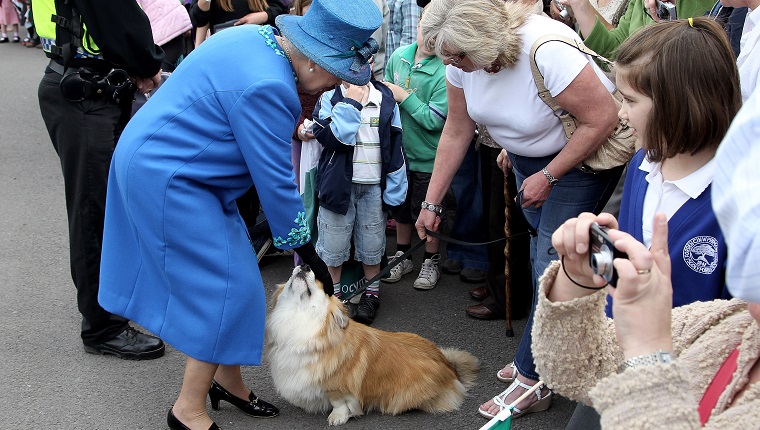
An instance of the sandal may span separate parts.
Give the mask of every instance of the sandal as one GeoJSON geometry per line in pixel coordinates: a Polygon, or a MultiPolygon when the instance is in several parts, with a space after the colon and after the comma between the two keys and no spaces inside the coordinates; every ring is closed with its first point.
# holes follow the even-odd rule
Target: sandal
{"type": "Polygon", "coordinates": [[[496,376],[499,381],[511,384],[515,379],[518,373],[516,366],[513,361],[506,366],[498,371],[497,372],[496,376]],[[502,372],[506,369],[510,369],[510,377],[503,376],[502,372]]]}
{"type": "MultiPolygon", "coordinates": [[[[526,408],[521,409],[514,406],[512,412],[512,417],[516,419],[524,415],[547,410],[551,405],[551,401],[553,392],[543,385],[534,392],[536,400],[526,408]]],[[[513,383],[504,391],[493,398],[493,402],[499,407],[499,413],[513,406],[505,403],[506,397],[519,387],[529,390],[533,387],[523,383],[515,378],[513,383]]],[[[478,413],[482,416],[489,419],[495,418],[496,414],[492,414],[487,410],[479,408],[478,413]]]]}

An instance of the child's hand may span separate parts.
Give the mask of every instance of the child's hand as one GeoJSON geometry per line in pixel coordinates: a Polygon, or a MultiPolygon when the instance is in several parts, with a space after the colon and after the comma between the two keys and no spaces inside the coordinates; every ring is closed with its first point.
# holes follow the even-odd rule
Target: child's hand
{"type": "Polygon", "coordinates": [[[401,87],[400,86],[390,82],[384,81],[383,83],[392,91],[394,98],[397,103],[402,103],[409,95],[406,90],[401,87]]]}
{"type": "Polygon", "coordinates": [[[369,88],[366,86],[360,86],[347,83],[344,82],[344,85],[346,85],[345,98],[350,98],[358,102],[363,105],[368,100],[369,88]]]}

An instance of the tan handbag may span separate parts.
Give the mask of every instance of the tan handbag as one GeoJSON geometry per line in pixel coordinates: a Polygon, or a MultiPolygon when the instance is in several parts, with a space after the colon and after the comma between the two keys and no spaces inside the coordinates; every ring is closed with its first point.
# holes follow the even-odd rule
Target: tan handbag
{"type": "MultiPolygon", "coordinates": [[[[598,150],[582,162],[577,168],[587,173],[592,173],[610,169],[623,165],[631,159],[635,152],[636,137],[632,133],[632,129],[624,122],[619,120],[617,127],[598,150]]],[[[538,91],[539,96],[552,110],[557,117],[561,120],[566,137],[569,140],[578,126],[578,120],[568,112],[561,108],[545,86],[543,77],[538,69],[535,59],[535,54],[538,48],[545,43],[552,41],[558,41],[569,45],[605,64],[611,65],[612,63],[584,45],[581,41],[557,35],[545,35],[537,40],[532,46],[530,56],[531,68],[538,91]]],[[[618,111],[622,105],[622,95],[617,89],[611,94],[618,111]]]]}

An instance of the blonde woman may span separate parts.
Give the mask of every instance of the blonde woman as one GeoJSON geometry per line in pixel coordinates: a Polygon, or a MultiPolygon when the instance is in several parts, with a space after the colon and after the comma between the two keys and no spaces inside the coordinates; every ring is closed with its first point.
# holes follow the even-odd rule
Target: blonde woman
{"type": "MultiPolygon", "coordinates": [[[[538,277],[556,256],[550,254],[552,233],[566,220],[586,211],[593,212],[601,209],[620,176],[622,168],[591,174],[584,173],[574,167],[600,147],[617,123],[616,107],[609,93],[615,88],[590,58],[574,48],[559,42],[547,43],[538,50],[536,60],[551,94],[563,108],[573,114],[581,122],[577,130],[567,141],[560,121],[538,96],[528,57],[532,44],[543,35],[553,33],[578,40],[579,36],[565,25],[548,17],[534,14],[529,6],[498,0],[438,0],[431,2],[422,22],[424,44],[447,64],[448,116],[438,148],[430,185],[416,226],[420,237],[426,237],[425,229],[436,230],[439,220],[434,211],[441,202],[472,138],[476,122],[487,126],[492,137],[504,150],[501,155],[503,168],[512,167],[516,176],[522,212],[538,233],[531,240],[531,257],[534,289],[538,277]]],[[[515,368],[508,366],[499,379],[512,383],[508,389],[480,407],[479,412],[486,417],[492,417],[539,380],[531,352],[532,313],[515,358],[515,368]]],[[[547,409],[551,401],[551,391],[541,388],[518,405],[516,416],[547,409]]]]}

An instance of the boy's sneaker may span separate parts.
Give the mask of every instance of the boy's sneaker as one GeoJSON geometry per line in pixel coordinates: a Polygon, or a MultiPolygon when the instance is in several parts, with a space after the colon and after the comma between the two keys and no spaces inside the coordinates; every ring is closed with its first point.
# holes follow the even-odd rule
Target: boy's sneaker
{"type": "Polygon", "coordinates": [[[360,300],[354,319],[355,321],[369,326],[372,324],[376,316],[378,310],[380,306],[379,297],[374,295],[363,294],[360,300]]]}
{"type": "MultiPolygon", "coordinates": [[[[406,259],[397,265],[392,268],[387,277],[383,278],[382,281],[388,283],[393,283],[399,281],[404,275],[409,273],[413,271],[414,267],[413,261],[409,259],[406,259]]],[[[394,261],[405,253],[401,251],[398,251],[393,258],[389,263],[390,264],[394,262],[394,261]]]]}
{"type": "Polygon", "coordinates": [[[425,259],[423,263],[418,277],[415,281],[413,285],[414,288],[420,290],[427,290],[432,289],[436,286],[437,282],[440,277],[440,271],[439,266],[440,256],[436,255],[429,259],[425,259]]]}

